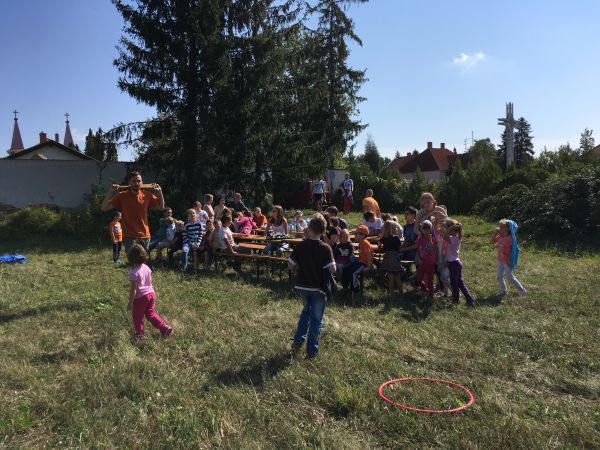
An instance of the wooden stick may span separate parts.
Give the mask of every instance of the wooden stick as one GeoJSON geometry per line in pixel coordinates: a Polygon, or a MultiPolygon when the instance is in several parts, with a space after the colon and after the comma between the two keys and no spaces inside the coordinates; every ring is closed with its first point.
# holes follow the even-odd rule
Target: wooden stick
{"type": "MultiPolygon", "coordinates": [[[[126,191],[130,189],[129,185],[116,185],[113,187],[119,191],[119,192],[126,191]]],[[[146,190],[150,190],[155,189],[155,185],[154,183],[152,184],[142,184],[139,189],[146,190]]]]}

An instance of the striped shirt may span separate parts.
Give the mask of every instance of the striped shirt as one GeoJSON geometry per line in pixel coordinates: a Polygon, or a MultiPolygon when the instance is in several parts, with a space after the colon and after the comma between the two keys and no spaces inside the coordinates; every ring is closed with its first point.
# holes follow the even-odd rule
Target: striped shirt
{"type": "Polygon", "coordinates": [[[203,224],[199,221],[192,223],[189,222],[183,225],[183,244],[200,244],[202,237],[203,228],[203,224]]]}

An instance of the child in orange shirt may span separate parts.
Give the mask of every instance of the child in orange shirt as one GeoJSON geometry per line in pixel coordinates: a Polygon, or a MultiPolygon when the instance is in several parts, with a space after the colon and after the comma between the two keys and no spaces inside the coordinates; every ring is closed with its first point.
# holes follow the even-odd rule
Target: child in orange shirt
{"type": "Polygon", "coordinates": [[[352,262],[345,267],[343,271],[342,285],[345,290],[350,286],[353,292],[360,292],[359,275],[363,270],[370,270],[373,266],[373,257],[374,253],[370,243],[366,238],[369,234],[369,229],[364,225],[360,225],[356,230],[355,235],[359,244],[358,247],[359,252],[358,259],[352,262]]]}
{"type": "Polygon", "coordinates": [[[121,224],[121,213],[118,211],[116,211],[112,220],[109,225],[109,232],[113,246],[113,263],[119,263],[121,247],[123,238],[123,234],[121,224]]]}

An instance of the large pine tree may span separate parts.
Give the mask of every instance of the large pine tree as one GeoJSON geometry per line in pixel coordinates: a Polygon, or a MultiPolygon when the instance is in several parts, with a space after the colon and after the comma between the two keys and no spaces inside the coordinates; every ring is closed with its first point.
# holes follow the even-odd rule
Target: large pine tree
{"type": "Polygon", "coordinates": [[[318,22],[316,40],[317,60],[313,68],[315,75],[320,77],[321,83],[325,83],[326,103],[324,107],[322,120],[323,150],[327,156],[329,166],[333,167],[336,158],[343,155],[349,142],[365,127],[355,116],[358,104],[365,99],[358,95],[359,89],[366,80],[365,71],[353,69],[349,66],[348,61],[349,54],[348,41],[352,41],[359,45],[363,45],[361,39],[355,34],[353,21],[347,16],[346,11],[349,5],[353,3],[364,3],[369,0],[319,0],[311,10],[316,15],[318,22]]]}
{"type": "Polygon", "coordinates": [[[515,144],[514,142],[515,156],[515,164],[517,168],[520,168],[534,160],[534,148],[532,140],[533,136],[531,136],[531,126],[524,117],[520,117],[517,121],[517,129],[514,134],[515,144]]]}

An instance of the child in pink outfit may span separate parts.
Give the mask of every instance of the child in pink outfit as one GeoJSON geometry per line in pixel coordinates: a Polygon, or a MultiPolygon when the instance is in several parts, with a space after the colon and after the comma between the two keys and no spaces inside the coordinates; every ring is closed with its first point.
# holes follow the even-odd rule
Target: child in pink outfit
{"type": "Polygon", "coordinates": [[[129,275],[130,285],[130,290],[128,310],[132,311],[132,317],[135,333],[135,340],[141,340],[144,336],[144,315],[149,322],[160,331],[163,338],[168,338],[173,329],[154,311],[156,296],[152,284],[152,271],[145,263],[147,259],[147,253],[144,248],[139,245],[133,245],[127,255],[128,261],[134,266],[129,275]]]}

